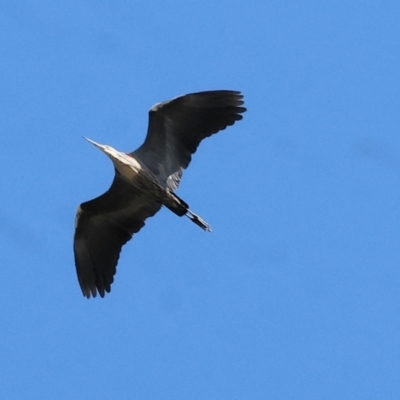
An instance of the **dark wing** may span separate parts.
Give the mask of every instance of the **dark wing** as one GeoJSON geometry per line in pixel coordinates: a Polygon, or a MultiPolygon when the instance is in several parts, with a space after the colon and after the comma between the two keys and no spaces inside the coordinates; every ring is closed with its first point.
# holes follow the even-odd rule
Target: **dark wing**
{"type": "Polygon", "coordinates": [[[122,246],[131,239],[132,235],[140,230],[145,224],[146,218],[151,217],[161,208],[161,204],[150,198],[143,192],[124,181],[117,171],[114,180],[109,190],[98,198],[81,204],[77,210],[74,243],[74,249],[75,261],[78,279],[83,293],[87,298],[96,297],[97,291],[102,298],[110,290],[122,246]]]}
{"type": "Polygon", "coordinates": [[[241,93],[237,91],[219,90],[194,93],[179,97],[156,105],[149,111],[149,123],[147,136],[143,145],[132,154],[139,159],[158,177],[163,181],[168,181],[168,186],[173,190],[177,188],[182,172],[189,164],[191,160],[191,156],[196,150],[202,140],[242,119],[241,113],[245,112],[243,97],[241,93]]]}

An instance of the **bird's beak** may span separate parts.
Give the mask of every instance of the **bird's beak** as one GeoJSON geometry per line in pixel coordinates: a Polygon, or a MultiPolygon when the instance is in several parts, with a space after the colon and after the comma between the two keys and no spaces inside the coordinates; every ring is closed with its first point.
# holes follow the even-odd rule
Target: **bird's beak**
{"type": "Polygon", "coordinates": [[[104,152],[104,146],[88,138],[84,137],[84,139],[85,139],[92,144],[104,152]]]}

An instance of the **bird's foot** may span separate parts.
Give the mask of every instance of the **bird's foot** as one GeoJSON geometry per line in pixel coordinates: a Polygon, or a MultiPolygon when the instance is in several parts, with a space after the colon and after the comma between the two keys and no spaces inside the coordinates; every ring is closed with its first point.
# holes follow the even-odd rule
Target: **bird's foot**
{"type": "Polygon", "coordinates": [[[204,230],[208,232],[210,232],[212,231],[211,226],[200,217],[194,213],[190,210],[189,209],[185,215],[193,222],[204,230]]]}

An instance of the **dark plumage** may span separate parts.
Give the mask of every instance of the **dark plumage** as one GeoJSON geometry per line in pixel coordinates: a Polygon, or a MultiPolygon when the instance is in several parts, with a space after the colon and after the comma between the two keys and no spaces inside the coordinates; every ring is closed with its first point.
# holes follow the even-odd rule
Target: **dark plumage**
{"type": "Polygon", "coordinates": [[[115,167],[115,176],[112,184],[107,192],[93,200],[81,204],[77,210],[74,243],[75,262],[78,278],[83,293],[87,298],[99,294],[102,298],[106,292],[110,292],[121,248],[136,233],[143,227],[147,218],[153,216],[164,205],[179,216],[185,215],[205,230],[211,230],[208,224],[190,210],[187,204],[173,193],[178,186],[184,169],[190,164],[191,157],[202,140],[243,118],[241,113],[246,112],[240,92],[222,90],[189,94],[156,105],[150,109],[148,132],[144,143],[136,151],[127,154],[119,152],[109,146],[101,145],[89,140],[111,158],[115,167]]]}

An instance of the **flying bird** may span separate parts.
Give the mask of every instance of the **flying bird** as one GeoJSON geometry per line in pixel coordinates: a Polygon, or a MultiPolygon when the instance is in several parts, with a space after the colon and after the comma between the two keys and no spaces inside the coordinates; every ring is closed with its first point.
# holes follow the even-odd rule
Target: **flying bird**
{"type": "Polygon", "coordinates": [[[79,283],[85,298],[96,297],[97,293],[102,297],[111,290],[121,249],[145,224],[145,219],[155,215],[163,205],[179,216],[185,216],[206,231],[211,231],[211,227],[199,216],[190,210],[188,204],[175,194],[182,176],[182,171],[188,167],[193,154],[202,140],[242,119],[242,113],[246,111],[241,93],[237,91],[219,90],[201,92],[189,94],[157,104],[150,109],[147,135],[143,144],[136,150],[130,153],[119,152],[110,146],[99,144],[89,139],[86,139],[107,155],[114,164],[115,175],[109,190],[99,197],[81,204],[78,208],[75,221],[74,248],[75,263],[79,283]]]}

